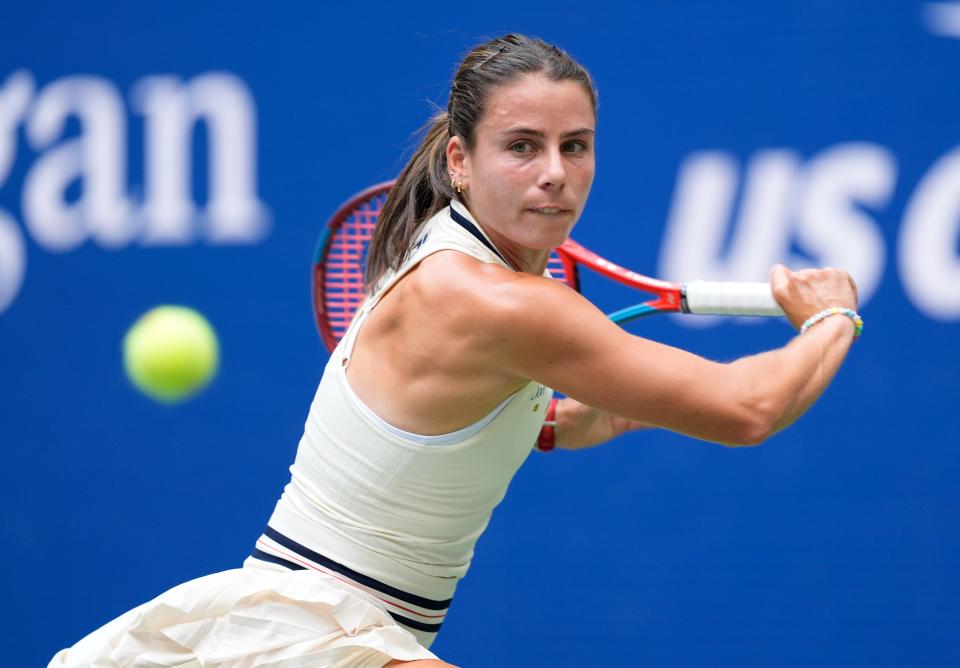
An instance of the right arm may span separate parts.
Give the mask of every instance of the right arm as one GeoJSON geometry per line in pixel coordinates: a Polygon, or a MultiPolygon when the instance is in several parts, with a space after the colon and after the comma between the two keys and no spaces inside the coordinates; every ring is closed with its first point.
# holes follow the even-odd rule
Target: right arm
{"type": "MultiPolygon", "coordinates": [[[[566,287],[538,277],[518,277],[491,294],[488,324],[492,339],[485,354],[506,372],[534,379],[586,404],[611,414],[707,440],[732,445],[755,445],[792,423],[811,406],[834,377],[852,341],[853,327],[848,317],[829,317],[780,349],[725,364],[713,362],[688,352],[631,335],[618,327],[582,297],[566,287]]],[[[778,266],[771,273],[774,294],[795,327],[815,312],[831,306],[856,308],[855,289],[846,273],[833,270],[792,272],[778,266]]]]}

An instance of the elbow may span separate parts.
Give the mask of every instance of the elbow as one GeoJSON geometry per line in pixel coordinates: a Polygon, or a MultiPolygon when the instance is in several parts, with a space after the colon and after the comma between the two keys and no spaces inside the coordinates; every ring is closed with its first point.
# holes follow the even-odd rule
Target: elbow
{"type": "Polygon", "coordinates": [[[724,443],[729,447],[755,447],[761,445],[773,435],[774,431],[764,426],[751,426],[742,429],[730,442],[724,443]]]}
{"type": "Polygon", "coordinates": [[[792,387],[785,386],[778,368],[756,370],[750,363],[754,358],[746,358],[720,367],[723,371],[711,392],[718,436],[717,441],[731,447],[751,447],[763,444],[784,427],[793,402],[794,393],[792,387]]]}
{"type": "Polygon", "coordinates": [[[778,431],[778,412],[773,410],[769,407],[760,405],[742,411],[738,417],[736,423],[731,429],[730,438],[726,440],[725,445],[732,447],[753,447],[763,444],[778,431]]]}

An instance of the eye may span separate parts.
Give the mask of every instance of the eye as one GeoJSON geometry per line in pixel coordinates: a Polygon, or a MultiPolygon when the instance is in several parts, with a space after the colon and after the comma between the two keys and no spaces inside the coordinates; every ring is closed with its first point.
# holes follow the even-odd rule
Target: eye
{"type": "Polygon", "coordinates": [[[581,140],[570,140],[572,141],[565,142],[562,147],[565,152],[582,152],[587,150],[587,143],[581,140]]]}
{"type": "Polygon", "coordinates": [[[524,140],[516,142],[510,145],[510,151],[519,154],[526,154],[532,152],[534,148],[533,144],[529,141],[524,140]]]}

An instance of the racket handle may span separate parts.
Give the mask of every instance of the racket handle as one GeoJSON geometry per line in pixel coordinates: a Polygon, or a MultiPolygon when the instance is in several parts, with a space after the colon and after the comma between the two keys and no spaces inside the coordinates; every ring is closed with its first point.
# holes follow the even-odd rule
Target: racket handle
{"type": "Polygon", "coordinates": [[[695,314],[766,316],[783,316],[784,312],[773,298],[770,283],[725,282],[707,281],[693,281],[684,285],[684,312],[695,314]]]}

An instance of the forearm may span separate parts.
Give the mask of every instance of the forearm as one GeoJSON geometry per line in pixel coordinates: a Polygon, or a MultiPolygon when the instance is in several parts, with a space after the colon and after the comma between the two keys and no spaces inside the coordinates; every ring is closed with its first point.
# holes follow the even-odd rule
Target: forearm
{"type": "Polygon", "coordinates": [[[564,398],[558,402],[555,414],[556,430],[555,435],[557,447],[563,449],[580,449],[592,447],[607,442],[628,431],[647,428],[646,424],[617,416],[583,404],[571,398],[564,398]]]}
{"type": "Polygon", "coordinates": [[[759,413],[761,424],[758,442],[790,425],[808,410],[823,392],[836,374],[852,343],[854,327],[850,318],[835,316],[827,319],[795,338],[784,348],[739,360],[731,364],[734,386],[746,389],[745,401],[759,413]]]}

